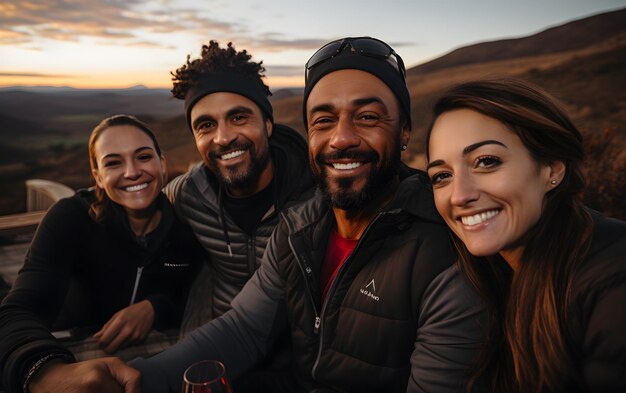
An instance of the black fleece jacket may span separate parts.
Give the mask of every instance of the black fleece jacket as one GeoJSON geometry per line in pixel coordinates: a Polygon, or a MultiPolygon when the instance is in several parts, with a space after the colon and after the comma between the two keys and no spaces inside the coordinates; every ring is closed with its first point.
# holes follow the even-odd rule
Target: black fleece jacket
{"type": "Polygon", "coordinates": [[[154,328],[178,327],[185,302],[189,285],[204,253],[187,227],[177,220],[172,208],[163,194],[159,196],[162,219],[157,229],[148,235],[146,247],[138,243],[128,224],[126,215],[120,205],[113,204],[113,214],[101,223],[97,223],[88,215],[89,205],[93,199],[93,191],[82,190],[72,197],[60,200],[49,211],[39,226],[27,255],[25,263],[12,289],[0,306],[0,365],[3,387],[10,392],[21,391],[24,377],[35,362],[48,354],[69,352],[50,334],[51,330],[75,327],[84,327],[96,331],[118,311],[134,303],[148,298],[155,310],[154,328]]]}

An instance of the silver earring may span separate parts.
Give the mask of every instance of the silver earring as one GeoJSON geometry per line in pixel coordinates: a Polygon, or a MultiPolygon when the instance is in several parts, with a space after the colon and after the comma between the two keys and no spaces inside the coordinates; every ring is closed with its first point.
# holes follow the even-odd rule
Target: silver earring
{"type": "Polygon", "coordinates": [[[550,181],[550,184],[555,185],[557,184],[557,181],[553,179],[553,180],[550,181]]]}
{"type": "Polygon", "coordinates": [[[403,151],[407,150],[407,145],[402,145],[402,149],[403,151]]]}

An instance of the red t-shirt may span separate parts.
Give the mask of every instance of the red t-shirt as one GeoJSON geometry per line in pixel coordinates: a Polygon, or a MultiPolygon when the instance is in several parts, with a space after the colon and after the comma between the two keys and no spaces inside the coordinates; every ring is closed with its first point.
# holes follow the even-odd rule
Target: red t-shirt
{"type": "Polygon", "coordinates": [[[357,239],[346,239],[340,236],[334,227],[331,231],[328,242],[328,246],[325,260],[321,270],[321,276],[322,300],[325,299],[327,292],[339,269],[348,256],[351,254],[359,240],[357,239]]]}

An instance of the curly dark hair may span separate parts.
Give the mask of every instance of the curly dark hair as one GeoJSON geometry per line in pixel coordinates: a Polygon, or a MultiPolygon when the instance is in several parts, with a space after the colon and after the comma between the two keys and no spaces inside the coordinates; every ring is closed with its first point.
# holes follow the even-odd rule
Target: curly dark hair
{"type": "Polygon", "coordinates": [[[208,46],[203,44],[200,58],[190,61],[190,55],[187,56],[186,64],[179,68],[175,72],[171,72],[173,84],[172,92],[173,96],[179,99],[184,99],[189,89],[197,83],[205,74],[209,73],[232,72],[254,77],[257,77],[260,83],[264,88],[267,96],[271,95],[269,87],[263,81],[265,69],[261,61],[257,63],[250,61],[252,56],[245,50],[238,52],[233,46],[232,42],[228,43],[226,48],[220,48],[219,44],[216,40],[211,40],[208,46]]]}

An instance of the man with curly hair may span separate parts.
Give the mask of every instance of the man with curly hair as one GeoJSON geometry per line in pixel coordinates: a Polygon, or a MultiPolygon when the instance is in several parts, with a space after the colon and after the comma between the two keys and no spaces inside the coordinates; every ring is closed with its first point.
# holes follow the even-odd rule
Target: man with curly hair
{"type": "MultiPolygon", "coordinates": [[[[217,41],[202,46],[201,58],[188,61],[173,73],[173,96],[184,101],[186,119],[203,162],[172,181],[165,190],[180,218],[187,222],[209,255],[210,262],[199,275],[194,286],[182,328],[183,334],[207,321],[221,316],[231,308],[231,302],[258,267],[269,238],[275,227],[281,210],[313,195],[313,181],[310,173],[306,140],[296,130],[274,123],[269,88],[263,81],[265,69],[261,62],[254,62],[246,50],[237,51],[231,43],[222,49],[217,41]]],[[[280,351],[267,363],[273,371],[281,361],[288,365],[289,359],[277,359],[285,356],[285,351],[280,351]]],[[[274,375],[269,371],[263,375],[274,375]]]]}
{"type": "MultiPolygon", "coordinates": [[[[186,329],[220,316],[230,309],[230,302],[258,267],[269,237],[277,223],[279,212],[287,206],[312,195],[313,183],[308,164],[308,153],[305,139],[297,131],[273,122],[273,110],[268,98],[270,90],[262,81],[264,69],[261,62],[253,62],[246,50],[237,52],[231,43],[222,49],[216,41],[210,41],[209,45],[203,45],[200,59],[188,61],[173,73],[173,96],[184,100],[186,119],[203,162],[169,183],[165,191],[181,217],[188,223],[210,256],[211,303],[205,315],[188,316],[186,329]]],[[[202,308],[193,304],[194,309],[202,308]]]]}

